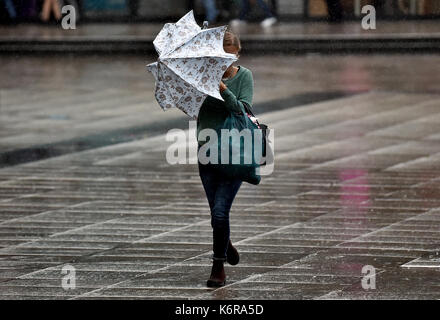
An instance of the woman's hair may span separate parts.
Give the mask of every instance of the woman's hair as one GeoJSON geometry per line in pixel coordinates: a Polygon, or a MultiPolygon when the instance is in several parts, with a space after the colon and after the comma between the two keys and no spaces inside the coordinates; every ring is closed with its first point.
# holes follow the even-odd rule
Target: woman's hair
{"type": "Polygon", "coordinates": [[[241,50],[241,43],[237,35],[229,31],[226,31],[224,37],[223,46],[225,47],[229,46],[233,46],[238,49],[238,52],[242,51],[241,50]]]}

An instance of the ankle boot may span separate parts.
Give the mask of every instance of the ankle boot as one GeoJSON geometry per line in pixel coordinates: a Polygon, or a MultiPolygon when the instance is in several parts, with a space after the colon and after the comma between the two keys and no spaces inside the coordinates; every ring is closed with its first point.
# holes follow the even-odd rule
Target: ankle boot
{"type": "Polygon", "coordinates": [[[224,269],[224,261],[220,260],[214,260],[210,277],[208,281],[207,282],[207,286],[210,287],[220,287],[225,285],[226,281],[226,277],[224,269]]]}
{"type": "Polygon", "coordinates": [[[239,254],[236,248],[233,246],[231,241],[229,239],[229,242],[226,255],[227,255],[227,262],[231,265],[235,265],[239,263],[239,254]]]}

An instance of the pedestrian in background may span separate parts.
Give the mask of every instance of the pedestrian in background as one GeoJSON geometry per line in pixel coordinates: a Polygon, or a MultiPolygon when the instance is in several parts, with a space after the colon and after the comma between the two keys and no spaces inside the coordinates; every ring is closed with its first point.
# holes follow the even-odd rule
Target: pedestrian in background
{"type": "Polygon", "coordinates": [[[17,14],[15,6],[12,0],[5,0],[3,1],[7,12],[9,16],[9,21],[7,21],[12,23],[15,22],[17,18],[17,14]]]}
{"type": "MultiPolygon", "coordinates": [[[[208,21],[210,24],[214,24],[224,20],[229,20],[234,7],[237,0],[224,0],[220,1],[212,0],[201,0],[201,4],[203,4],[205,16],[204,20],[208,21]]],[[[188,10],[195,10],[195,0],[189,0],[185,3],[188,10]]],[[[274,1],[276,0],[271,0],[274,1]]]]}
{"type": "Polygon", "coordinates": [[[60,3],[56,0],[44,0],[40,17],[43,22],[48,22],[50,18],[52,13],[53,13],[54,17],[57,22],[61,20],[62,16],[61,12],[60,3]]]}
{"type": "Polygon", "coordinates": [[[215,0],[203,0],[203,4],[205,11],[206,20],[211,24],[215,23],[219,14],[219,12],[217,8],[215,0]]]}
{"type": "Polygon", "coordinates": [[[138,16],[139,4],[139,0],[127,0],[127,5],[129,10],[129,14],[130,18],[137,18],[138,16]]]}
{"type": "Polygon", "coordinates": [[[341,22],[343,18],[343,9],[340,1],[338,0],[327,0],[327,4],[329,16],[329,21],[332,22],[341,22]]]}
{"type": "Polygon", "coordinates": [[[261,24],[262,27],[269,27],[273,25],[277,22],[277,19],[264,0],[241,0],[241,5],[240,9],[239,18],[231,21],[230,24],[234,26],[247,23],[248,17],[251,10],[251,5],[255,5],[257,3],[264,13],[265,17],[261,24]]]}
{"type": "MultiPolygon", "coordinates": [[[[212,24],[216,22],[219,15],[219,10],[217,9],[216,0],[202,0],[202,2],[205,12],[205,20],[212,24]]],[[[195,8],[195,0],[188,0],[187,3],[187,9],[190,10],[194,10],[195,8]]]]}

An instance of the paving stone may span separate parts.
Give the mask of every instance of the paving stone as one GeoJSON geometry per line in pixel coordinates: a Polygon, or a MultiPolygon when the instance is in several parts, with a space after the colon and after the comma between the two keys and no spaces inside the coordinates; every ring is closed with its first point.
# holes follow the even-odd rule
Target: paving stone
{"type": "MultiPolygon", "coordinates": [[[[172,166],[165,161],[166,142],[164,132],[185,118],[176,109],[164,114],[154,103],[152,82],[144,79],[144,70],[137,69],[141,58],[131,57],[116,65],[107,58],[75,58],[74,63],[83,63],[80,69],[92,68],[97,74],[73,75],[69,92],[50,75],[42,75],[40,68],[22,75],[23,85],[16,85],[30,94],[25,96],[1,76],[2,101],[7,101],[1,117],[0,144],[1,148],[23,148],[47,142],[51,145],[96,133],[122,129],[129,131],[137,126],[163,126],[159,131],[83,151],[67,145],[68,152],[56,157],[2,167],[0,173],[0,299],[369,299],[439,299],[438,274],[440,207],[437,190],[440,186],[438,127],[440,94],[433,84],[438,83],[438,74],[432,66],[438,64],[436,56],[371,56],[288,57],[272,60],[270,71],[262,57],[244,58],[243,64],[249,63],[256,80],[256,105],[300,92],[312,94],[345,89],[351,82],[364,85],[363,81],[349,78],[343,66],[348,62],[370,76],[368,82],[371,91],[290,108],[285,107],[259,114],[276,132],[276,168],[258,187],[243,183],[231,210],[231,239],[240,252],[240,263],[235,266],[226,265],[227,287],[214,290],[205,287],[211,268],[212,233],[209,209],[196,165],[172,166]],[[77,290],[65,291],[61,288],[61,268],[67,264],[76,267],[77,290]],[[366,264],[376,267],[377,288],[368,292],[361,287],[362,269],[366,264]],[[108,74],[119,72],[125,81],[107,81],[108,74]],[[66,120],[48,118],[48,114],[63,114],[66,120]],[[410,80],[419,73],[420,84],[410,80]],[[279,80],[273,80],[273,72],[278,72],[279,80]],[[296,74],[284,67],[291,64],[296,74]],[[98,66],[110,68],[104,73],[98,66]]],[[[1,68],[19,67],[7,57],[1,68]]],[[[62,70],[60,63],[47,58],[54,70],[62,70]]],[[[30,64],[41,59],[29,57],[17,59],[30,64]]]]}
{"type": "Polygon", "coordinates": [[[438,257],[421,257],[416,259],[415,259],[407,263],[402,265],[402,267],[409,268],[424,268],[435,269],[440,270],[440,258],[438,257]]]}

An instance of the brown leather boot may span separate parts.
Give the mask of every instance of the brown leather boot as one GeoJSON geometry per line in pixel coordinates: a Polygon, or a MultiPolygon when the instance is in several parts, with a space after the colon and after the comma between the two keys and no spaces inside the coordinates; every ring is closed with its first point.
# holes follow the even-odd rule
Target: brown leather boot
{"type": "Polygon", "coordinates": [[[239,263],[239,254],[237,250],[232,244],[231,240],[229,240],[229,242],[226,255],[227,255],[227,262],[231,265],[235,265],[239,263]]]}
{"type": "Polygon", "coordinates": [[[207,286],[210,287],[220,287],[225,285],[226,281],[226,277],[224,269],[224,261],[220,260],[214,260],[210,277],[207,282],[207,286]]]}

